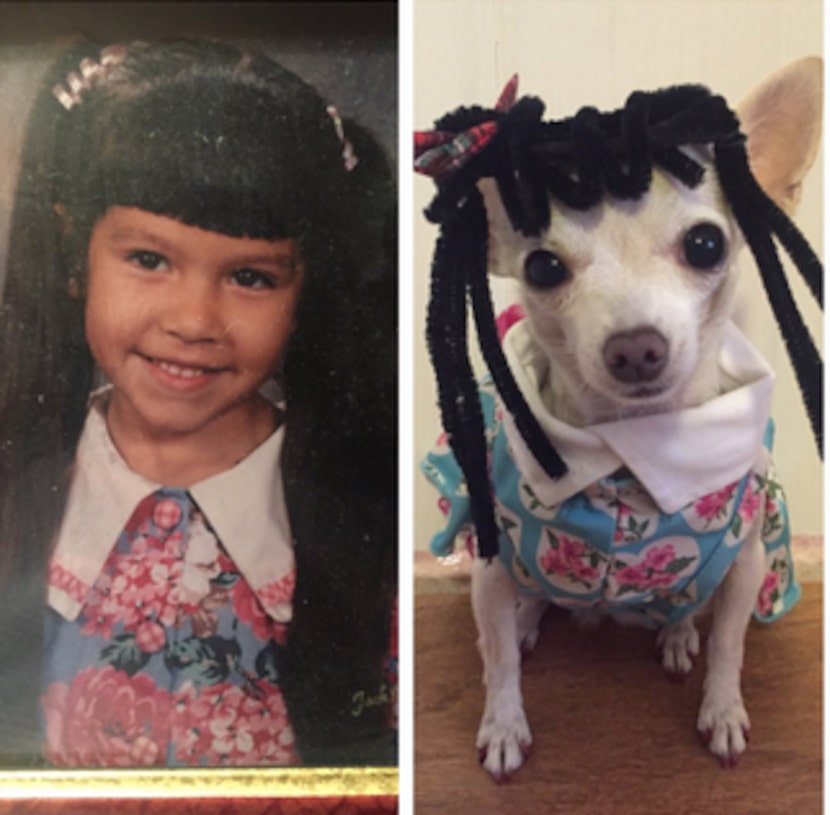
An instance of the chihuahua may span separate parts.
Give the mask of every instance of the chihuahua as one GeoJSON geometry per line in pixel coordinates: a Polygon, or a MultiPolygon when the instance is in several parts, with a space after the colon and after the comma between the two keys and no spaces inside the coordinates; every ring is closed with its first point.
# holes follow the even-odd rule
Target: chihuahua
{"type": "MultiPolygon", "coordinates": [[[[712,170],[692,189],[660,169],[655,169],[648,193],[636,201],[607,197],[589,210],[575,211],[552,199],[550,225],[542,234],[528,237],[514,229],[493,180],[479,181],[487,212],[490,274],[516,278],[525,319],[520,338],[505,337],[506,353],[513,369],[524,366],[535,371],[532,384],[519,382],[533,412],[561,425],[558,445],[572,470],[567,479],[590,481],[569,459],[569,445],[579,446],[580,429],[591,430],[617,451],[642,445],[675,445],[690,438],[670,422],[679,414],[689,415],[738,386],[730,378],[736,358],[752,369],[747,377],[765,411],[771,374],[732,325],[739,250],[744,240],[712,170]]],[[[766,577],[762,514],[754,514],[730,545],[735,551],[708,600],[686,615],[663,614],[657,639],[664,668],[671,674],[688,674],[700,644],[694,620],[706,609],[713,613],[703,693],[697,726],[712,753],[731,766],[746,749],[750,723],[740,692],[745,633],[766,577]]],[[[472,601],[484,666],[486,702],[476,742],[485,769],[501,780],[522,765],[532,741],[521,694],[520,653],[536,645],[539,621],[549,601],[528,597],[519,586],[530,577],[520,569],[505,568],[504,560],[477,558],[472,569],[472,601]]],[[[822,63],[807,57],[774,74],[737,107],[753,174],[769,197],[788,215],[796,209],[802,181],[814,160],[820,137],[822,63]]],[[[633,513],[635,532],[638,505],[650,502],[662,519],[666,504],[680,505],[685,483],[671,474],[641,479],[630,495],[615,496],[633,513]]],[[[667,539],[646,558],[650,576],[684,573],[696,544],[681,536],[667,539]]],[[[558,485],[545,495],[544,477],[514,432],[507,437],[520,471],[519,483],[538,504],[556,506],[558,485]]],[[[583,573],[567,575],[573,585],[590,585],[597,572],[597,555],[580,560],[579,544],[563,533],[547,551],[549,573],[562,574],[568,550],[583,573]]],[[[695,450],[671,450],[664,459],[696,470],[697,483],[706,483],[707,458],[715,457],[702,440],[695,450]]],[[[633,564],[616,561],[616,594],[631,594],[636,582],[633,564]]],[[[703,147],[688,148],[688,154],[707,168],[713,159],[703,147]]],[[[740,501],[767,500],[748,485],[740,501]]],[[[611,505],[595,490],[585,501],[611,505]]],[[[586,613],[595,614],[604,604],[585,601],[586,613]]],[[[608,455],[599,448],[587,452],[588,471],[593,457],[608,455]]],[[[708,492],[725,499],[712,480],[708,492]]],[[[678,600],[658,591],[670,607],[678,600]]],[[[626,455],[623,464],[637,470],[626,455]]]]}

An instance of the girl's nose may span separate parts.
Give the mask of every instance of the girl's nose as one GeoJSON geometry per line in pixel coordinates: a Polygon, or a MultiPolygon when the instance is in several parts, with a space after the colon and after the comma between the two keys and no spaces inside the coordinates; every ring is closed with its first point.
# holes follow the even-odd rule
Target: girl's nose
{"type": "Polygon", "coordinates": [[[169,291],[169,299],[164,305],[160,323],[165,331],[188,343],[209,342],[217,341],[224,333],[224,326],[221,314],[221,299],[219,293],[209,280],[190,280],[182,279],[177,282],[174,291],[169,291]]]}

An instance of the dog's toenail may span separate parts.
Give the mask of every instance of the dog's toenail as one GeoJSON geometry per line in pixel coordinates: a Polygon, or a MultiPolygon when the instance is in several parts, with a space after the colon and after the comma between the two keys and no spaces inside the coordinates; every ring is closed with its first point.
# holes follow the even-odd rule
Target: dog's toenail
{"type": "Polygon", "coordinates": [[[737,764],[737,760],[733,755],[729,755],[722,758],[722,767],[725,769],[734,769],[737,764]]]}

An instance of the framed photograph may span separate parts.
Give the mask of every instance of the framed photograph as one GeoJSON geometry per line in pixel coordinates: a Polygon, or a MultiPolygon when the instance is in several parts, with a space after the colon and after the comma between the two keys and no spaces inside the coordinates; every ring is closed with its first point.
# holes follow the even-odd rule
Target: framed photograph
{"type": "Polygon", "coordinates": [[[397,805],[397,36],[396,2],[196,4],[0,3],[0,444],[0,695],[0,812],[112,811],[287,812],[396,812],[397,805]]]}

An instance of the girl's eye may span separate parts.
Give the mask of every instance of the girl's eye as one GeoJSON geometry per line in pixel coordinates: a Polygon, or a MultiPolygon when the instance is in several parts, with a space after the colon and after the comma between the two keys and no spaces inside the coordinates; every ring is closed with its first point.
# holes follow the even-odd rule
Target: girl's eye
{"type": "Polygon", "coordinates": [[[704,222],[691,227],[683,238],[683,250],[686,261],[693,268],[704,271],[711,270],[718,266],[726,254],[726,240],[721,228],[712,223],[704,222]]]}
{"type": "Polygon", "coordinates": [[[551,251],[542,249],[531,252],[524,261],[524,273],[526,281],[533,287],[543,289],[550,289],[558,286],[566,280],[569,273],[567,267],[561,259],[551,251]]]}
{"type": "Polygon", "coordinates": [[[141,268],[150,271],[157,271],[167,264],[166,258],[162,254],[147,250],[136,250],[128,254],[127,259],[141,268]]]}
{"type": "Polygon", "coordinates": [[[240,287],[256,289],[263,288],[268,288],[272,289],[276,287],[276,282],[273,276],[265,272],[256,269],[248,268],[244,268],[234,271],[231,277],[234,283],[240,287]]]}

